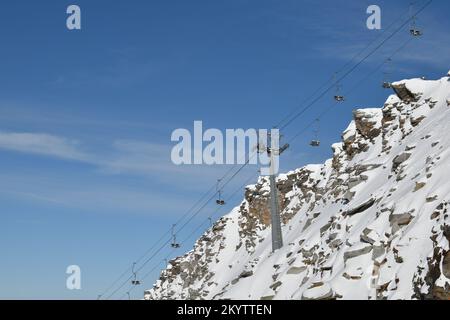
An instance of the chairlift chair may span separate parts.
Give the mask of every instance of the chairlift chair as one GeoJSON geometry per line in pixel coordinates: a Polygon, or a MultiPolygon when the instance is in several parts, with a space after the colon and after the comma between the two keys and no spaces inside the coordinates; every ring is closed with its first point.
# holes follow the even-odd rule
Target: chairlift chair
{"type": "Polygon", "coordinates": [[[217,187],[216,187],[218,195],[218,199],[216,200],[216,204],[220,206],[222,206],[226,204],[224,200],[222,198],[222,190],[220,188],[219,189],[221,180],[220,178],[217,182],[217,187]]]}
{"type": "Polygon", "coordinates": [[[386,89],[390,89],[392,88],[392,84],[390,82],[384,81],[382,85],[383,88],[386,89]]]}
{"type": "Polygon", "coordinates": [[[316,126],[314,130],[314,139],[310,141],[310,146],[315,147],[319,147],[320,145],[320,140],[318,139],[319,133],[320,120],[318,119],[315,120],[316,126]]]}
{"type": "Polygon", "coordinates": [[[335,94],[334,98],[337,102],[341,102],[345,101],[345,97],[344,96],[340,94],[341,89],[341,85],[340,84],[338,80],[337,82],[337,74],[336,72],[333,76],[333,82],[337,83],[336,84],[336,96],[335,94]]]}
{"type": "Polygon", "coordinates": [[[178,243],[173,243],[172,242],[171,247],[176,249],[180,248],[180,244],[178,243]]]}
{"type": "Polygon", "coordinates": [[[416,23],[417,17],[412,13],[413,11],[413,3],[411,3],[410,8],[411,20],[412,20],[411,24],[410,33],[412,36],[417,37],[422,36],[422,31],[416,27],[416,23]]]}
{"type": "Polygon", "coordinates": [[[413,28],[411,29],[410,30],[410,34],[415,37],[418,37],[423,35],[422,31],[418,29],[414,28],[413,28]]]}
{"type": "Polygon", "coordinates": [[[172,248],[177,249],[181,247],[181,245],[176,241],[176,237],[175,230],[174,230],[176,225],[173,225],[172,228],[172,241],[171,246],[172,248]]]}
{"type": "Polygon", "coordinates": [[[392,60],[393,59],[389,58],[384,62],[385,66],[385,70],[383,73],[383,80],[382,87],[385,89],[390,89],[392,88],[392,84],[389,80],[392,70],[392,60]]]}
{"type": "Polygon", "coordinates": [[[132,268],[133,280],[132,278],[131,284],[137,286],[141,284],[140,280],[137,279],[137,272],[135,272],[134,267],[135,269],[136,262],[134,262],[132,268]]]}
{"type": "Polygon", "coordinates": [[[212,217],[208,217],[208,219],[210,227],[214,226],[213,225],[212,221],[212,217]]]}

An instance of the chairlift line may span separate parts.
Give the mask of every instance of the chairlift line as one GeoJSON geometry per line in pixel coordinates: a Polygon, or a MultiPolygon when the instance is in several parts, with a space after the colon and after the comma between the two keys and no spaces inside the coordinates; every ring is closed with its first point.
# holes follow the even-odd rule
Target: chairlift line
{"type": "MultiPolygon", "coordinates": [[[[180,224],[190,213],[191,215],[188,220],[188,222],[183,225],[180,230],[184,229],[185,226],[201,211],[205,208],[207,203],[208,203],[215,198],[215,194],[209,196],[212,191],[217,187],[214,183],[210,188],[180,219],[175,224],[180,224]],[[194,212],[194,209],[202,203],[204,204],[194,212]],[[206,199],[205,203],[203,201],[206,199]]],[[[151,252],[155,249],[157,251],[153,253],[148,260],[150,260],[160,252],[166,245],[170,244],[171,238],[162,243],[165,238],[166,240],[166,236],[170,236],[171,230],[170,228],[136,261],[138,263],[144,259],[151,252]],[[158,249],[158,244],[163,243],[162,244],[158,249]]],[[[101,296],[106,296],[105,300],[111,297],[127,283],[132,277],[128,277],[123,283],[110,294],[107,297],[106,294],[116,286],[119,282],[130,270],[130,268],[127,268],[103,293],[101,296]]],[[[228,170],[226,172],[220,179],[224,179],[230,175],[235,167],[235,165],[228,170]]],[[[233,179],[237,173],[238,173],[242,170],[241,166],[234,175],[229,179],[227,183],[233,179]]],[[[147,264],[148,262],[147,260],[143,265],[147,264]]]]}
{"type": "MultiPolygon", "coordinates": [[[[215,212],[210,216],[201,224],[195,229],[185,238],[184,238],[182,242],[184,243],[186,242],[194,236],[205,224],[208,220],[212,221],[212,216],[218,214],[221,208],[217,208],[215,212]]],[[[243,188],[255,178],[255,174],[253,173],[243,184],[236,188],[232,194],[225,200],[230,201],[236,196],[238,192],[242,191],[243,188]]],[[[148,273],[143,276],[143,279],[147,278],[150,273],[155,270],[150,270],[152,271],[148,273]]]]}
{"type": "MultiPolygon", "coordinates": [[[[138,263],[144,259],[150,252],[157,248],[158,244],[160,244],[166,237],[170,235],[171,229],[169,228],[146,252],[142,255],[135,261],[138,263]]],[[[206,197],[215,189],[215,185],[213,185],[187,212],[177,221],[177,224],[182,222],[186,216],[190,214],[197,206],[201,204],[206,197]]],[[[107,293],[116,286],[123,277],[127,275],[130,270],[129,266],[104,292],[99,296],[106,296],[107,293]]],[[[224,176],[230,175],[232,168],[229,169],[224,176]]],[[[166,246],[171,240],[167,240],[162,246],[166,246]]],[[[116,291],[115,291],[106,298],[107,299],[113,295],[116,291]]],[[[126,282],[132,278],[130,276],[126,281],[126,282]]],[[[210,197],[207,201],[211,201],[210,197]]]]}
{"type": "MultiPolygon", "coordinates": [[[[195,213],[194,211],[196,207],[205,202],[204,201],[206,198],[206,203],[208,203],[215,198],[215,194],[212,196],[208,197],[212,191],[214,191],[216,187],[215,183],[210,188],[184,215],[176,222],[177,225],[183,222],[185,218],[191,214],[190,220],[197,215],[205,206],[200,207],[195,213]]],[[[138,263],[144,259],[151,252],[159,246],[157,245],[161,243],[164,239],[172,233],[170,227],[144,254],[139,257],[136,261],[138,263]]],[[[114,288],[119,281],[127,275],[131,268],[127,268],[105,291],[104,289],[102,296],[106,296],[107,293],[114,288]]],[[[234,165],[221,177],[221,181],[222,180],[228,177],[232,172],[236,165],[234,165]]],[[[151,257],[155,256],[161,249],[163,247],[170,243],[171,239],[170,237],[169,240],[165,241],[157,251],[151,257]]],[[[117,289],[106,298],[107,299],[109,298],[117,292],[117,289]]],[[[130,277],[123,283],[125,283],[131,279],[130,277]]],[[[238,172],[242,169],[240,168],[237,172],[238,172]]],[[[235,177],[233,176],[230,180],[235,177]]]]}
{"type": "MultiPolygon", "coordinates": [[[[415,25],[415,17],[431,4],[433,0],[430,0],[414,14],[413,18],[409,19],[385,39],[373,50],[355,65],[341,77],[338,80],[338,82],[343,80],[349,75],[360,65],[372,55],[405,26],[411,20],[415,25]]],[[[289,120],[280,128],[283,129],[290,125],[294,120],[315,103],[334,87],[334,84],[325,90],[319,97],[315,99],[305,108],[299,113],[294,114],[293,117],[287,118],[289,120]]],[[[250,158],[229,178],[222,188],[226,186],[229,183],[248,165],[251,158],[250,158]]],[[[195,216],[203,209],[210,200],[207,200],[205,204],[196,211],[188,220],[178,232],[182,230],[186,225],[190,223],[195,216]]],[[[150,258],[146,260],[138,270],[139,271],[157,254],[164,248],[167,243],[166,241],[150,258]]],[[[200,204],[213,187],[193,206],[192,210],[199,204],[200,204]]],[[[110,297],[123,287],[127,282],[125,282],[108,297],[110,297]]],[[[140,262],[149,252],[151,250],[157,246],[157,242],[147,253],[139,259],[140,262]]],[[[341,95],[342,99],[335,99],[336,103],[345,100],[344,96],[341,95]]],[[[224,177],[228,176],[234,168],[234,166],[226,173],[224,177]]],[[[179,220],[184,220],[188,215],[190,210],[179,220]]],[[[158,242],[161,242],[167,234],[167,232],[158,242]]],[[[123,276],[122,276],[112,285],[114,286],[123,276]]],[[[135,262],[132,269],[134,275],[135,275],[134,270],[135,262]]],[[[219,198],[221,199],[221,194],[219,194],[219,198]]],[[[111,287],[106,292],[113,288],[111,287]]],[[[103,295],[99,295],[100,298],[103,295]]],[[[419,29],[420,34],[421,36],[421,32],[419,29]]]]}
{"type": "MultiPolygon", "coordinates": [[[[243,168],[244,167],[247,165],[251,158],[249,156],[249,158],[245,164],[227,181],[227,185],[243,168]]],[[[410,42],[408,41],[400,47],[394,54],[396,53],[406,45],[406,44],[410,42]]],[[[433,0],[431,0],[428,4],[420,10],[424,10],[427,5],[429,5],[432,1],[433,0]]],[[[320,118],[320,117],[314,120],[316,121],[313,122],[318,122],[320,118]]],[[[391,35],[390,37],[392,37],[398,30],[392,34],[391,35]]],[[[325,110],[327,111],[322,114],[324,114],[330,110],[325,110]]],[[[360,61],[359,64],[360,64],[364,61],[360,61]]],[[[365,58],[366,60],[370,55],[365,58]]],[[[220,183],[220,180],[217,182],[220,183]]],[[[386,41],[387,40],[383,41],[386,42],[386,41]]],[[[359,81],[358,85],[360,83],[359,81]]],[[[379,48],[375,49],[376,50],[379,48]]],[[[220,193],[219,196],[220,198],[220,193]]],[[[388,60],[390,60],[389,58],[388,60]]],[[[320,145],[320,142],[319,143],[320,145]]]]}
{"type": "MultiPolygon", "coordinates": [[[[234,190],[234,192],[225,200],[229,201],[234,198],[238,192],[240,192],[244,186],[245,187],[249,183],[256,177],[253,173],[244,183],[234,190]]],[[[189,234],[182,242],[183,243],[187,242],[190,239],[203,227],[206,221],[205,221],[189,234]]],[[[143,281],[145,279],[160,266],[159,264],[155,264],[142,278],[143,281]]],[[[164,261],[166,261],[166,267],[168,263],[168,259],[171,254],[175,253],[175,249],[172,249],[170,253],[166,255],[164,261]]],[[[213,213],[213,215],[217,214],[220,210],[220,208],[216,208],[218,209],[213,213]]],[[[132,286],[131,286],[129,290],[130,292],[136,287],[132,286]]],[[[212,219],[212,216],[208,217],[212,219]]],[[[259,170],[258,170],[258,176],[259,174],[259,170]]]]}
{"type": "MultiPolygon", "coordinates": [[[[202,206],[179,228],[177,232],[180,232],[206,207],[215,196],[215,194],[202,204],[202,206]]],[[[242,170],[246,167],[256,154],[257,153],[253,153],[246,161],[245,163],[240,166],[236,172],[229,178],[227,180],[222,186],[222,188],[226,187],[242,170]]],[[[145,260],[139,268],[138,271],[140,271],[160,252],[166,247],[166,245],[170,243],[171,239],[168,239],[165,243],[160,246],[149,258],[145,260]]],[[[129,278],[124,282],[110,294],[107,298],[108,299],[110,298],[122,288],[125,286],[130,278],[129,278]]],[[[230,172],[230,171],[226,173],[228,174],[230,172]]],[[[236,190],[239,191],[241,190],[236,190]]]]}

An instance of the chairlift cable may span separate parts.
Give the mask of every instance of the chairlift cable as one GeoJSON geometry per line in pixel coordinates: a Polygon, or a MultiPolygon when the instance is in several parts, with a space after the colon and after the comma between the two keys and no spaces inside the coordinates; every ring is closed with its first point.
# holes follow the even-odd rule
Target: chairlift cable
{"type": "MultiPolygon", "coordinates": [[[[216,194],[215,194],[207,200],[180,228],[176,231],[176,233],[180,232],[200,213],[214,198],[216,194]]],[[[150,261],[170,243],[172,239],[169,238],[166,242],[162,245],[147,259],[146,259],[138,269],[137,272],[141,271],[150,261]]],[[[227,186],[249,163],[256,154],[257,153],[253,153],[253,155],[249,157],[245,163],[239,167],[239,169],[223,184],[223,188],[227,186]]],[[[108,299],[110,298],[127,284],[130,279],[130,276],[117,288],[106,298],[108,299]]]]}
{"type": "MultiPolygon", "coordinates": [[[[180,224],[197,206],[201,204],[210,193],[214,190],[216,186],[214,184],[179,220],[175,224],[180,224]]],[[[171,230],[169,228],[147,251],[136,260],[137,264],[141,261],[151,252],[170,234],[171,230]]],[[[100,295],[101,297],[105,296],[111,290],[129,273],[130,269],[129,267],[100,295]]],[[[226,178],[232,172],[236,165],[231,166],[220,179],[222,180],[226,178]]],[[[215,193],[212,197],[208,198],[206,202],[208,203],[215,197],[215,193]]],[[[163,246],[166,246],[171,240],[164,242],[163,246]]],[[[118,291],[114,291],[114,293],[108,296],[109,299],[112,295],[118,291]]],[[[241,167],[238,172],[243,169],[241,167]]],[[[129,281],[129,277],[125,282],[129,281]]],[[[234,175],[230,180],[236,176],[234,175]]],[[[204,207],[203,206],[200,210],[204,207]]],[[[248,162],[245,163],[248,164],[248,162]]]]}
{"type": "MultiPolygon", "coordinates": [[[[337,81],[341,81],[351,74],[355,70],[364,62],[382,47],[385,43],[391,39],[407,25],[411,21],[411,17],[403,23],[392,33],[379,44],[371,51],[361,60],[357,63],[349,70],[342,76],[337,81]]],[[[296,114],[279,129],[284,129],[287,127],[301,115],[305,112],[323,97],[331,90],[334,88],[334,85],[331,85],[309,104],[307,105],[300,111],[296,114]]],[[[434,0],[430,0],[416,12],[416,15],[420,13],[428,7],[434,0]]]]}
{"type": "MultiPolygon", "coordinates": [[[[352,88],[352,89],[345,93],[347,94],[351,93],[353,91],[364,82],[368,78],[380,69],[384,65],[384,61],[380,64],[370,72],[366,74],[363,78],[356,82],[352,88]]],[[[291,138],[288,143],[290,144],[297,139],[300,135],[304,133],[312,126],[313,126],[316,120],[312,120],[308,125],[298,132],[293,136],[291,138]]],[[[389,58],[393,58],[396,54],[405,48],[412,40],[412,38],[408,38],[404,43],[391,54],[389,58]]],[[[337,102],[335,102],[318,115],[317,119],[322,119],[322,117],[330,111],[334,109],[332,108],[337,105],[337,102]]]]}
{"type": "MultiPolygon", "coordinates": [[[[340,81],[344,79],[373,54],[404,27],[411,19],[411,17],[397,29],[389,36],[385,39],[373,50],[354,66],[342,76],[339,80],[340,81]]],[[[301,111],[297,113],[285,124],[280,128],[283,129],[288,126],[303,113],[308,109],[333,88],[333,86],[327,88],[319,97],[315,99],[305,108],[301,111]]],[[[242,171],[244,167],[248,165],[251,158],[249,158],[228,180],[223,187],[227,185],[242,171]]],[[[163,244],[150,258],[146,260],[143,264],[138,270],[139,271],[157,254],[169,243],[170,243],[170,239],[163,244]]],[[[206,205],[206,204],[210,202],[212,198],[209,198],[207,202],[191,217],[188,220],[178,231],[179,233],[206,205]]],[[[152,249],[156,247],[158,243],[162,241],[167,234],[167,232],[157,243],[142,256],[139,260],[142,260],[152,249]]],[[[415,16],[422,12],[423,10],[431,4],[433,0],[430,0],[419,10],[416,12],[415,16]]],[[[108,288],[106,292],[116,285],[129,269],[117,280],[108,288]]],[[[192,207],[194,208],[208,195],[213,187],[192,207]]],[[[109,297],[113,295],[125,285],[129,279],[127,281],[112,293],[109,297]]],[[[228,176],[232,171],[235,168],[233,167],[226,172],[225,176],[228,176]]],[[[189,211],[179,219],[182,220],[186,217],[189,211]]],[[[320,91],[321,87],[320,89],[316,91],[320,91]]],[[[273,127],[277,128],[278,126],[273,127]]]]}
{"type": "MultiPolygon", "coordinates": [[[[361,55],[375,43],[380,39],[394,26],[405,16],[410,16],[410,9],[407,9],[396,19],[390,24],[380,33],[378,35],[375,39],[370,42],[358,52],[344,65],[336,73],[341,73],[355,61],[357,57],[361,55]]],[[[302,101],[300,105],[304,104],[314,97],[317,94],[329,83],[332,78],[330,78],[321,85],[310,95],[302,101]]],[[[274,128],[278,128],[298,110],[298,107],[293,109],[279,122],[277,124],[274,128]]]]}
{"type": "MultiPolygon", "coordinates": [[[[219,208],[215,210],[215,211],[211,216],[200,225],[187,236],[181,243],[185,243],[186,242],[190,239],[204,226],[205,222],[209,220],[212,217],[221,211],[221,209],[219,208]]],[[[235,190],[226,200],[227,201],[231,201],[238,192],[242,191],[242,188],[255,178],[255,174],[252,174],[244,183],[237,188],[235,190]]],[[[145,274],[144,275],[141,279],[144,280],[158,268],[159,264],[157,264],[145,274]]],[[[167,260],[176,250],[172,249],[168,255],[163,259],[167,260]]],[[[130,293],[134,288],[133,286],[129,289],[130,293]]]]}

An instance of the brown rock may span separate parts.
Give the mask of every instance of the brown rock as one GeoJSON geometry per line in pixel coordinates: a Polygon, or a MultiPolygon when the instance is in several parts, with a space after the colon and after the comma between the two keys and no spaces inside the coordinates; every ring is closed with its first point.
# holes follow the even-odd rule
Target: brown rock
{"type": "Polygon", "coordinates": [[[424,182],[416,182],[416,184],[413,192],[416,192],[424,187],[427,184],[424,182]]]}
{"type": "Polygon", "coordinates": [[[409,213],[405,213],[403,214],[391,214],[389,218],[391,225],[392,226],[395,224],[399,225],[397,226],[402,226],[407,225],[411,222],[414,217],[409,213]]]}
{"type": "Polygon", "coordinates": [[[303,272],[308,268],[304,266],[302,267],[291,267],[287,272],[287,274],[291,275],[294,274],[299,274],[303,272]]]}
{"type": "Polygon", "coordinates": [[[393,162],[392,171],[396,171],[399,166],[406,161],[411,157],[411,153],[409,153],[405,152],[397,156],[393,159],[393,162]]]}
{"type": "Polygon", "coordinates": [[[450,279],[450,251],[447,251],[445,254],[443,259],[442,270],[443,275],[447,278],[450,279]]]}
{"type": "Polygon", "coordinates": [[[280,281],[278,281],[276,282],[270,286],[271,289],[275,291],[282,285],[282,282],[280,281]]]}

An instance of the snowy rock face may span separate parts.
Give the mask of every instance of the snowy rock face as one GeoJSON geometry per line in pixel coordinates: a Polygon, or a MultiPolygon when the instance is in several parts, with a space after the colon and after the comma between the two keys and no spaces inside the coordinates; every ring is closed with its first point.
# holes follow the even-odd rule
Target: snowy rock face
{"type": "Polygon", "coordinates": [[[145,293],[145,299],[365,299],[450,299],[450,220],[449,216],[450,202],[450,106],[450,83],[446,77],[437,81],[405,80],[394,84],[403,93],[390,96],[382,109],[363,109],[353,112],[354,119],[342,136],[342,142],[333,145],[334,157],[321,165],[310,165],[278,177],[279,200],[282,211],[284,247],[274,253],[271,252],[269,197],[268,179],[261,177],[256,185],[247,187],[243,202],[220,220],[197,241],[192,251],[171,261],[153,288],[145,293]]]}

